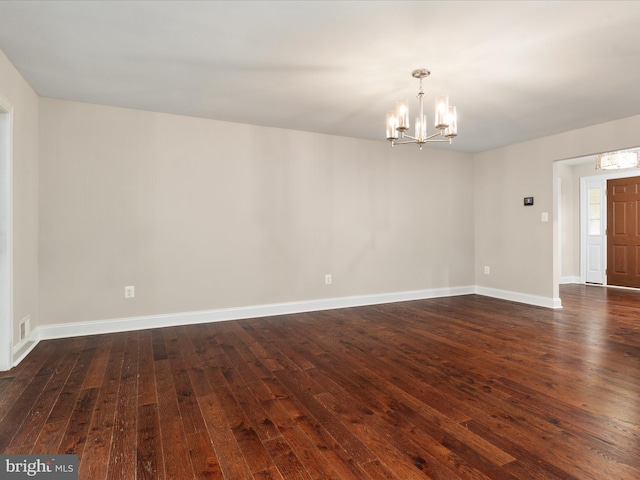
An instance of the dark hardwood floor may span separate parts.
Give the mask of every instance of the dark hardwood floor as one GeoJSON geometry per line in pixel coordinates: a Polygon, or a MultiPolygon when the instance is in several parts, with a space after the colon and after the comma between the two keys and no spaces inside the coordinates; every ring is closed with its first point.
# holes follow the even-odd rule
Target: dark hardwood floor
{"type": "Polygon", "coordinates": [[[640,479],[640,292],[573,285],[560,288],[564,309],[555,311],[473,295],[312,313],[41,342],[17,368],[0,374],[0,453],[71,453],[79,455],[79,479],[190,479],[194,478],[253,479],[558,479],[636,480],[640,479]]]}

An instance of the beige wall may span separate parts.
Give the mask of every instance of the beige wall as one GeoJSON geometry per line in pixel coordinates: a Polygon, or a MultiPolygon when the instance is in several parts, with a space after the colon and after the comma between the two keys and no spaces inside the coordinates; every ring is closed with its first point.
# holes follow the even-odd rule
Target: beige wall
{"type": "Polygon", "coordinates": [[[38,142],[38,96],[17,71],[1,50],[0,53],[0,96],[13,107],[13,186],[13,321],[14,345],[19,341],[19,321],[30,315],[32,327],[38,324],[38,142]]]}
{"type": "Polygon", "coordinates": [[[536,154],[522,144],[476,155],[475,166],[475,239],[476,283],[484,287],[552,298],[551,294],[552,232],[552,199],[551,162],[547,163],[545,169],[541,162],[534,161],[536,154]],[[523,197],[534,196],[534,206],[523,207],[523,197]],[[551,220],[545,224],[540,221],[541,212],[548,212],[551,220]],[[484,266],[490,266],[490,275],[484,275],[484,266]]]}
{"type": "Polygon", "coordinates": [[[51,324],[371,294],[474,285],[473,260],[473,162],[470,154],[405,147],[392,148],[384,143],[55,100],[40,99],[40,302],[42,322],[51,324]],[[136,286],[136,299],[124,300],[123,286],[136,286]],[[333,285],[324,285],[324,274],[333,274],[333,285]]]}
{"type": "Polygon", "coordinates": [[[560,272],[559,244],[556,209],[558,200],[556,196],[557,166],[554,170],[554,161],[584,156],[601,152],[629,148],[640,144],[640,115],[480,153],[475,155],[475,244],[476,284],[482,287],[518,292],[549,298],[558,298],[558,284],[560,272]],[[534,207],[523,207],[522,200],[524,196],[535,196],[534,207]],[[547,223],[540,222],[540,213],[547,211],[551,220],[547,223]],[[483,275],[484,265],[491,266],[491,275],[483,275]]]}

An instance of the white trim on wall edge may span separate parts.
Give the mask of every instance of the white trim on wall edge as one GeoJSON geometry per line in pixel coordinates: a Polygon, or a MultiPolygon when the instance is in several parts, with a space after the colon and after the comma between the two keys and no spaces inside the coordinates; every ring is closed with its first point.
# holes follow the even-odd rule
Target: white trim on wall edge
{"type": "MultiPolygon", "coordinates": [[[[0,168],[5,169],[6,177],[0,179],[0,202],[4,203],[5,216],[2,227],[5,233],[0,236],[4,236],[6,261],[0,267],[0,275],[6,283],[6,288],[0,292],[0,371],[10,368],[16,362],[12,353],[14,342],[14,285],[13,262],[14,249],[13,244],[13,206],[14,202],[13,195],[13,165],[14,131],[14,107],[5,97],[0,96],[0,115],[5,116],[4,120],[8,139],[8,144],[4,146],[4,152],[0,152],[0,168]]],[[[0,242],[4,241],[0,237],[0,242]]]]}
{"type": "Polygon", "coordinates": [[[416,300],[473,294],[477,294],[501,299],[550,308],[561,308],[561,300],[478,286],[455,287],[391,293],[385,294],[355,296],[243,307],[123,318],[62,324],[44,325],[36,327],[25,340],[14,348],[14,366],[21,362],[35,346],[42,340],[122,332],[176,326],[282,315],[317,311],[416,300]]]}
{"type": "Polygon", "coordinates": [[[14,347],[13,354],[13,366],[17,365],[33,350],[40,340],[38,330],[32,330],[29,336],[24,339],[18,344],[14,347]]]}
{"type": "Polygon", "coordinates": [[[402,292],[385,294],[356,296],[262,305],[201,311],[165,314],[62,324],[44,325],[36,328],[38,340],[74,337],[79,336],[112,333],[175,326],[254,318],[344,308],[450,296],[470,294],[476,293],[473,286],[402,292]]]}
{"type": "Polygon", "coordinates": [[[486,296],[506,300],[554,309],[562,308],[561,299],[559,298],[545,297],[534,295],[485,287],[477,286],[475,293],[486,296]]]}

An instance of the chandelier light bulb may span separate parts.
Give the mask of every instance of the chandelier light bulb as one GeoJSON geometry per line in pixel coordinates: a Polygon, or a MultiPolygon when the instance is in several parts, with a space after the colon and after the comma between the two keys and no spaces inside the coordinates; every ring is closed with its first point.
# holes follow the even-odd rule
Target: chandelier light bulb
{"type": "Polygon", "coordinates": [[[449,108],[449,104],[448,96],[444,95],[436,98],[435,115],[434,121],[435,123],[435,128],[441,130],[445,129],[449,126],[448,121],[449,108]]]}
{"type": "Polygon", "coordinates": [[[448,126],[444,132],[445,137],[450,138],[457,136],[457,114],[455,106],[449,106],[448,111],[447,120],[448,126]]]}
{"type": "Polygon", "coordinates": [[[398,123],[396,115],[397,114],[393,111],[387,113],[386,130],[386,136],[387,140],[393,141],[398,139],[398,123]]]}
{"type": "Polygon", "coordinates": [[[408,130],[410,126],[409,121],[409,114],[408,103],[406,99],[402,100],[398,100],[396,103],[396,114],[398,122],[397,130],[401,132],[408,130]]]}

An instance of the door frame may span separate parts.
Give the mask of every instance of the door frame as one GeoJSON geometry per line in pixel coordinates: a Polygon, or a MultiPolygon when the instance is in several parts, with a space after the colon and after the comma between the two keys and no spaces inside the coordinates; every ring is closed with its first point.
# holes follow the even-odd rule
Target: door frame
{"type": "Polygon", "coordinates": [[[13,117],[13,106],[5,99],[0,96],[0,233],[0,371],[8,370],[13,367],[13,251],[13,117]]]}
{"type": "Polygon", "coordinates": [[[607,180],[614,179],[640,176],[640,169],[630,169],[632,170],[616,171],[600,175],[595,175],[580,177],[580,283],[586,283],[586,255],[587,233],[587,215],[588,209],[586,204],[587,200],[586,189],[586,182],[594,180],[598,178],[602,180],[604,199],[604,210],[602,220],[604,227],[604,232],[603,239],[605,247],[604,262],[604,267],[605,273],[602,286],[607,286],[606,272],[608,259],[606,252],[606,246],[607,238],[606,234],[607,216],[607,211],[606,207],[608,199],[606,194],[607,188],[607,180]]]}

